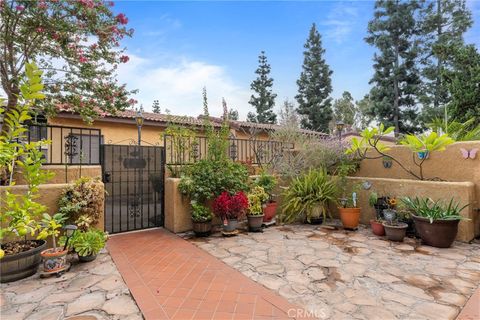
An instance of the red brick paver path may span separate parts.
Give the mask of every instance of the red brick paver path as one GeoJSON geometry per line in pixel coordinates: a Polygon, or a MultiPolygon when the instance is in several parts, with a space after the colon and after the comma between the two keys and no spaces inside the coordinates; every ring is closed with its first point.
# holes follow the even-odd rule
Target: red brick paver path
{"type": "Polygon", "coordinates": [[[476,320],[480,319],[480,287],[478,287],[474,293],[470,298],[464,307],[457,318],[457,320],[476,320]]]}
{"type": "Polygon", "coordinates": [[[234,269],[190,243],[175,235],[162,229],[155,229],[146,231],[113,236],[108,243],[108,248],[111,255],[120,272],[146,319],[260,319],[289,319],[288,310],[292,308],[298,308],[279,296],[248,278],[234,269]]]}

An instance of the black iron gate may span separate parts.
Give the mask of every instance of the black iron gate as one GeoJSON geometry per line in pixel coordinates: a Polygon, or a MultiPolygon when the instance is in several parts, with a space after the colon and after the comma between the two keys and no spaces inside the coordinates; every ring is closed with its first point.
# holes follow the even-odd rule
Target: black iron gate
{"type": "Polygon", "coordinates": [[[113,145],[102,145],[102,162],[103,180],[107,194],[105,198],[105,230],[111,233],[116,233],[163,226],[164,214],[164,148],[155,146],[113,145]]]}

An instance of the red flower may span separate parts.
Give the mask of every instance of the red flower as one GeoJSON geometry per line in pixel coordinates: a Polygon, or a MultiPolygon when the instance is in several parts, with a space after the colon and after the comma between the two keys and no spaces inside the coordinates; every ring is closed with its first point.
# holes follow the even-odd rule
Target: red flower
{"type": "Polygon", "coordinates": [[[121,13],[116,16],[117,21],[121,24],[124,25],[126,25],[128,22],[128,18],[124,15],[126,14],[121,13]]]}
{"type": "Polygon", "coordinates": [[[79,59],[80,64],[81,63],[85,63],[89,61],[88,60],[85,56],[80,56],[79,59]]]}
{"type": "Polygon", "coordinates": [[[36,30],[36,32],[40,33],[44,32],[44,28],[40,27],[39,26],[36,30]]]}
{"type": "Polygon", "coordinates": [[[47,3],[46,5],[45,0],[44,2],[43,0],[38,3],[38,8],[41,9],[47,9],[47,3]]]}
{"type": "Polygon", "coordinates": [[[120,62],[125,63],[129,61],[129,57],[125,55],[122,55],[120,58],[120,62]]]}
{"type": "Polygon", "coordinates": [[[26,8],[25,7],[21,5],[18,5],[14,8],[18,11],[22,11],[26,8]]]}

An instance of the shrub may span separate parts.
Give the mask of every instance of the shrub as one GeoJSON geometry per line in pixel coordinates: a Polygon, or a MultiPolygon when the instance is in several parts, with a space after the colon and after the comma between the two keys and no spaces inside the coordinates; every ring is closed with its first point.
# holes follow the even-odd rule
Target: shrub
{"type": "Polygon", "coordinates": [[[464,206],[460,207],[460,203],[455,202],[453,197],[447,205],[443,201],[439,200],[435,201],[430,198],[420,198],[416,197],[414,198],[406,197],[401,200],[403,205],[415,215],[429,219],[431,223],[436,220],[449,220],[466,219],[460,215],[461,211],[468,206],[468,204],[464,206]]]}
{"type": "Polygon", "coordinates": [[[59,207],[59,211],[67,216],[69,221],[77,225],[80,229],[85,231],[92,225],[96,225],[99,221],[103,207],[102,201],[103,195],[103,189],[98,178],[81,177],[73,184],[66,187],[62,193],[58,203],[59,207]]]}
{"type": "Polygon", "coordinates": [[[208,222],[212,220],[212,214],[210,210],[210,209],[203,205],[196,202],[197,201],[192,201],[191,205],[192,207],[192,220],[195,222],[208,222]]]}
{"type": "Polygon", "coordinates": [[[223,220],[228,219],[239,219],[244,215],[246,210],[248,206],[248,200],[245,194],[241,191],[240,191],[233,195],[230,195],[228,192],[224,192],[214,200],[213,206],[213,210],[215,214],[223,220]]]}
{"type": "Polygon", "coordinates": [[[217,161],[205,160],[201,160],[188,168],[182,177],[179,185],[179,189],[183,194],[187,195],[193,200],[200,202],[204,202],[218,196],[224,192],[234,194],[240,191],[244,191],[248,189],[248,173],[246,169],[242,164],[236,163],[230,160],[217,161]]]}
{"type": "Polygon", "coordinates": [[[263,187],[259,186],[255,186],[248,194],[247,196],[248,200],[248,204],[249,214],[252,215],[262,215],[263,213],[263,209],[262,205],[269,200],[269,196],[265,191],[263,187]]]}
{"type": "Polygon", "coordinates": [[[255,179],[255,183],[253,183],[257,186],[262,187],[267,194],[271,195],[277,183],[277,182],[276,178],[272,175],[265,173],[267,172],[262,171],[260,175],[255,179]]]}

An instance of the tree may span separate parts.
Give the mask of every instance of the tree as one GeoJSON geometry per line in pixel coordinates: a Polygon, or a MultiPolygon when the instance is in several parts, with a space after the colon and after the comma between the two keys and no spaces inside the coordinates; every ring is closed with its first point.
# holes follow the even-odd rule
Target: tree
{"type": "Polygon", "coordinates": [[[451,99],[448,105],[448,115],[453,119],[460,122],[465,122],[472,118],[476,119],[475,125],[480,125],[480,54],[474,45],[462,46],[464,47],[451,48],[452,52],[448,53],[452,56],[452,70],[444,70],[443,75],[447,87],[451,95],[451,99]]]}
{"type": "Polygon", "coordinates": [[[463,35],[472,25],[472,20],[471,13],[466,6],[466,0],[437,0],[433,2],[427,2],[422,11],[422,15],[420,23],[421,33],[422,54],[421,58],[423,82],[420,100],[423,106],[423,114],[427,121],[444,115],[444,108],[450,100],[450,94],[442,75],[447,70],[451,70],[453,57],[449,52],[451,47],[459,47],[464,46],[463,35]]]}
{"type": "Polygon", "coordinates": [[[161,110],[160,105],[158,100],[154,100],[152,107],[152,109],[153,113],[160,114],[161,112],[161,110]]]}
{"type": "Polygon", "coordinates": [[[285,100],[281,109],[280,108],[279,117],[279,124],[285,126],[295,127],[298,128],[300,124],[299,118],[297,112],[293,103],[287,99],[285,99],[285,100]]]}
{"type": "Polygon", "coordinates": [[[276,115],[273,110],[275,103],[276,94],[272,92],[273,80],[270,76],[271,68],[267,61],[267,58],[264,51],[261,51],[258,59],[259,65],[255,72],[257,74],[257,78],[251,83],[251,90],[255,91],[251,96],[249,103],[256,109],[256,114],[250,111],[247,116],[247,120],[251,122],[265,123],[269,123],[271,124],[276,123],[276,115]]]}
{"type": "Polygon", "coordinates": [[[295,97],[298,103],[298,112],[302,117],[301,123],[303,128],[323,132],[328,132],[328,125],[332,117],[331,100],[330,95],[332,91],[331,78],[332,72],[323,57],[325,51],[322,47],[321,38],[314,23],[310,30],[308,38],[304,46],[304,60],[300,77],[297,81],[298,89],[298,93],[295,97]]]}
{"type": "Polygon", "coordinates": [[[342,121],[344,124],[352,126],[355,121],[355,117],[357,112],[355,104],[353,102],[353,98],[349,92],[345,91],[340,99],[336,99],[333,104],[334,118],[335,122],[342,121]]]}
{"type": "Polygon", "coordinates": [[[372,113],[374,109],[371,101],[369,95],[365,95],[362,99],[356,102],[356,106],[357,112],[355,118],[355,127],[362,130],[366,129],[370,124],[376,115],[372,113]]]}
{"type": "Polygon", "coordinates": [[[378,53],[374,53],[374,75],[370,81],[373,86],[370,93],[370,98],[373,104],[373,112],[376,116],[376,120],[387,126],[394,126],[396,137],[401,133],[418,131],[418,114],[416,106],[416,99],[420,83],[419,72],[415,64],[418,54],[418,48],[416,40],[417,33],[415,16],[419,8],[418,2],[397,0],[393,1],[383,0],[376,0],[375,5],[374,18],[368,23],[368,35],[365,40],[371,45],[378,49],[378,53]]]}
{"type": "Polygon", "coordinates": [[[239,120],[239,115],[237,110],[232,108],[230,108],[228,112],[228,116],[229,120],[239,120]]]}
{"type": "Polygon", "coordinates": [[[2,87],[7,96],[7,111],[17,104],[20,80],[23,75],[23,70],[27,62],[35,62],[44,73],[46,99],[37,104],[37,112],[54,111],[56,105],[61,104],[81,114],[88,121],[103,113],[113,113],[117,110],[123,110],[136,101],[127,98],[129,93],[123,85],[119,85],[114,74],[119,63],[126,63],[129,59],[119,47],[120,40],[126,36],[131,36],[134,30],[125,28],[128,21],[127,17],[122,13],[115,16],[110,7],[114,3],[97,0],[67,1],[35,1],[7,0],[0,2],[0,74],[2,87]]]}

